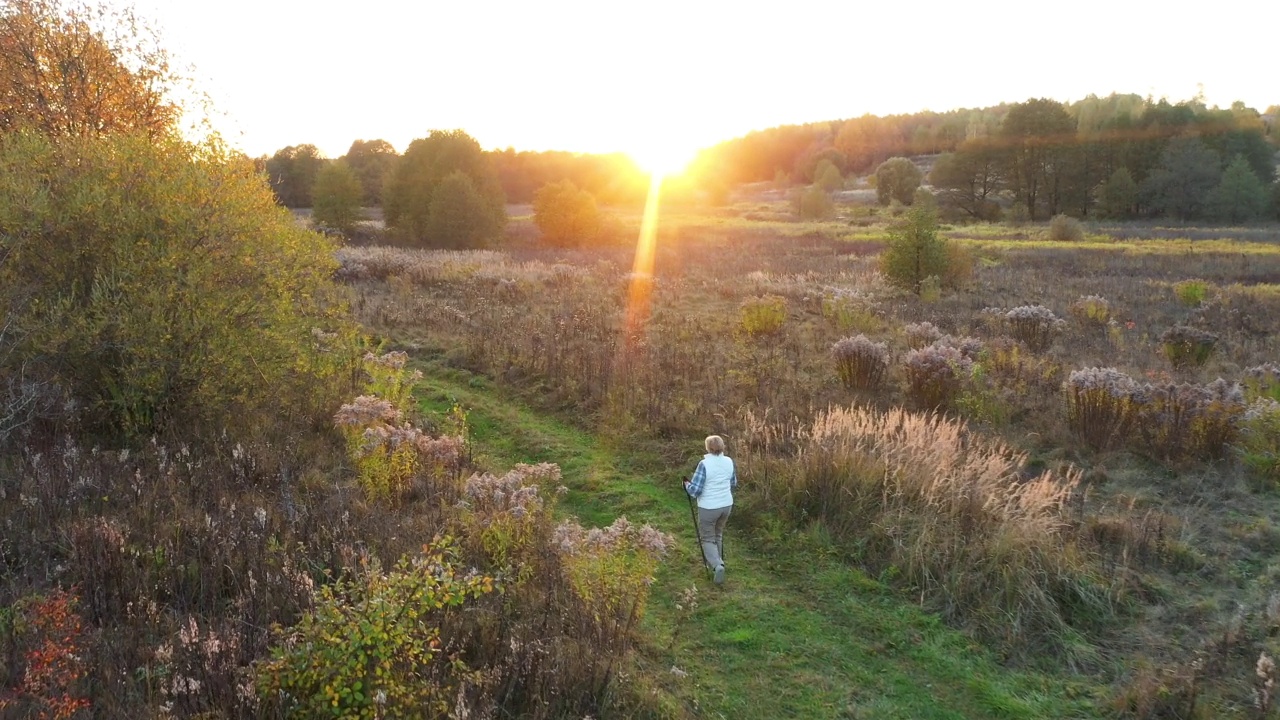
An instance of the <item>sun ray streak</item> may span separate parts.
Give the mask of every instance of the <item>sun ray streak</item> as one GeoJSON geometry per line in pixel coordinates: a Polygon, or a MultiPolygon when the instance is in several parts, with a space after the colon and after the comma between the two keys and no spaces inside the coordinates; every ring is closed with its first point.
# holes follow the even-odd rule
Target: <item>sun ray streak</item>
{"type": "Polygon", "coordinates": [[[650,314],[654,281],[654,262],[659,214],[659,208],[663,175],[653,172],[645,205],[630,279],[624,329],[625,335],[622,348],[629,348],[642,338],[650,314]]]}

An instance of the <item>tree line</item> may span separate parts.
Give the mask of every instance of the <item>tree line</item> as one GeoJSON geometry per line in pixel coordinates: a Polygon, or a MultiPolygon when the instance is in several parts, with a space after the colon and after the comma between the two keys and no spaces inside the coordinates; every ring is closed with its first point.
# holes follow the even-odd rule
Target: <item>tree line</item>
{"type": "Polygon", "coordinates": [[[1035,99],[1011,106],[994,135],[969,139],[937,159],[929,178],[943,206],[957,214],[979,220],[995,219],[1007,204],[1009,212],[1033,220],[1064,214],[1080,218],[1097,217],[1113,219],[1159,218],[1180,221],[1247,222],[1267,219],[1280,209],[1280,188],[1276,180],[1275,107],[1264,115],[1237,102],[1230,109],[1208,108],[1196,100],[1175,104],[1163,100],[1138,106],[1113,102],[1109,112],[1081,112],[1089,106],[1069,106],[1049,99],[1035,99]]]}

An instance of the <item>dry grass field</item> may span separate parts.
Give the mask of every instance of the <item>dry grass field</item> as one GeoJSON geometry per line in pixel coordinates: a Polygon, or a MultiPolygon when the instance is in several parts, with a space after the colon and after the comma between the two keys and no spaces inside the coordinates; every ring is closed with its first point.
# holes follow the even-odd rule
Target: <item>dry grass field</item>
{"type": "Polygon", "coordinates": [[[1044,226],[944,225],[941,233],[961,248],[972,270],[960,286],[916,295],[892,288],[877,271],[889,211],[852,205],[825,223],[794,223],[781,203],[753,202],[715,210],[669,210],[660,225],[651,314],[639,330],[624,328],[633,248],[626,245],[580,250],[540,249],[522,217],[511,222],[512,244],[502,251],[438,252],[369,247],[341,250],[342,278],[351,284],[357,313],[369,329],[441,372],[466,372],[545,412],[563,413],[622,447],[648,446],[680,466],[701,434],[718,431],[729,439],[748,491],[736,519],[758,550],[800,532],[980,640],[1007,663],[1100,683],[1099,711],[1134,717],[1251,717],[1260,655],[1275,655],[1274,629],[1280,628],[1280,509],[1274,472],[1275,428],[1266,429],[1280,355],[1280,232],[1273,228],[1225,229],[1098,225],[1079,242],[1050,242],[1044,226]]]}

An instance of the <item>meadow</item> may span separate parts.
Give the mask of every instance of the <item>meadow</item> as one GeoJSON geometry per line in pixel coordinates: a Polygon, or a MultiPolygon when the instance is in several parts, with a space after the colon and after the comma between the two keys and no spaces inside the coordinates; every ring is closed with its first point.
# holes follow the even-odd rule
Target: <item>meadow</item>
{"type": "MultiPolygon", "coordinates": [[[[674,476],[691,468],[702,436],[715,431],[728,438],[745,486],[731,525],[746,566],[737,591],[709,592],[691,556],[661,571],[640,657],[683,672],[708,640],[681,649],[678,631],[735,618],[741,635],[788,630],[794,651],[772,649],[783,677],[804,676],[807,652],[855,653],[861,663],[857,622],[748,613],[746,605],[776,601],[784,608],[798,588],[859,606],[888,602],[919,606],[951,643],[978,643],[974,671],[994,682],[1057,688],[1014,716],[1249,717],[1269,707],[1273,629],[1280,625],[1280,601],[1272,594],[1280,532],[1267,397],[1274,398],[1280,299],[1280,237],[1270,230],[1091,224],[1080,241],[1052,241],[1045,225],[943,225],[942,234],[961,248],[968,272],[956,288],[929,288],[919,296],[890,287],[877,269],[890,211],[852,205],[832,222],[793,222],[782,203],[751,202],[724,208],[667,210],[660,226],[649,319],[640,330],[624,322],[633,276],[629,245],[573,250],[539,248],[527,217],[514,217],[504,250],[453,252],[348,246],[339,255],[361,323],[423,368],[441,406],[455,400],[484,420],[475,445],[499,464],[536,459],[566,463],[569,507],[602,520],[623,512],[685,536],[674,476]],[[585,443],[593,458],[583,470],[548,449],[585,443]],[[674,607],[689,582],[699,586],[703,604],[688,618],[674,607]],[[578,441],[542,444],[543,422],[570,426],[578,441]],[[524,422],[505,418],[512,406],[524,408],[524,422]],[[826,647],[834,628],[848,647],[826,647]]],[[[789,706],[792,716],[912,717],[875,709],[902,692],[883,687],[835,704],[789,706]]],[[[779,692],[766,682],[754,690],[722,690],[729,706],[753,707],[779,692]]],[[[871,665],[893,664],[914,653],[889,640],[871,665]]],[[[667,678],[663,684],[688,707],[707,698],[667,678]]],[[[946,676],[935,656],[916,671],[946,676]]],[[[989,707],[960,713],[963,718],[1000,715],[989,707]]]]}

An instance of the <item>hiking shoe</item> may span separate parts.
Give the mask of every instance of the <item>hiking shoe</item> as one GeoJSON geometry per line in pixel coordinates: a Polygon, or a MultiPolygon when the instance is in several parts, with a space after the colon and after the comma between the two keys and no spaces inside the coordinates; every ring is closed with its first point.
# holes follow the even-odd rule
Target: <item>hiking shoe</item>
{"type": "Polygon", "coordinates": [[[721,564],[715,568],[713,579],[714,583],[718,585],[723,584],[725,577],[725,566],[721,564]]]}

